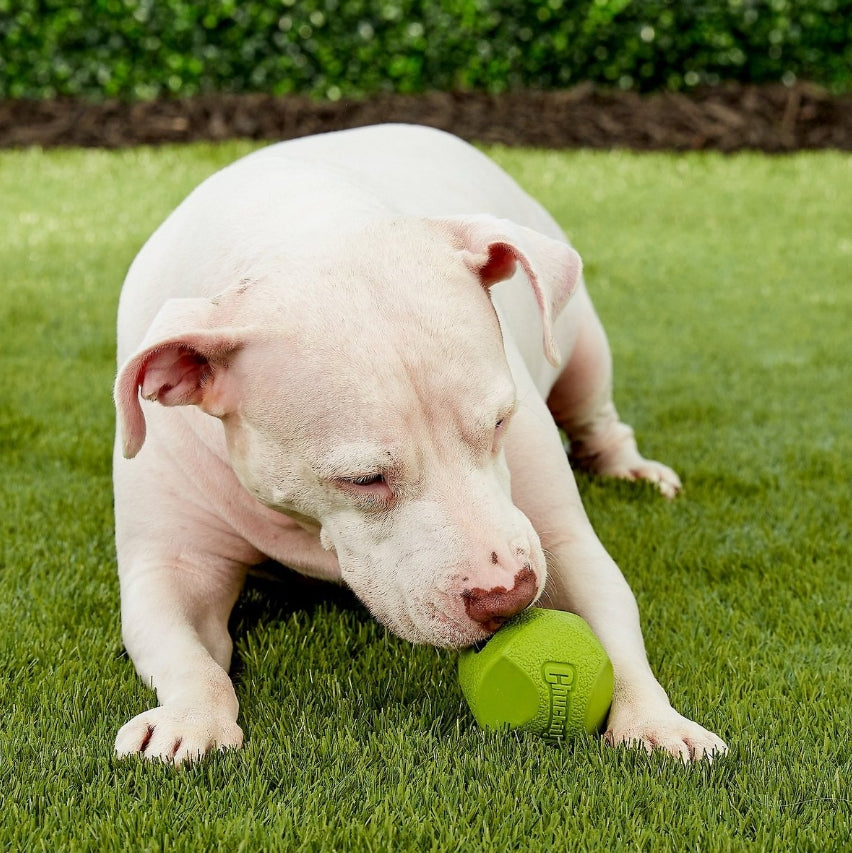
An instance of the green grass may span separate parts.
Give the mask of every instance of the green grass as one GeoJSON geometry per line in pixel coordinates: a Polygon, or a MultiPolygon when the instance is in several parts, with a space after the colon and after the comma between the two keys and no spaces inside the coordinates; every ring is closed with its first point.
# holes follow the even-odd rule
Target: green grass
{"type": "Polygon", "coordinates": [[[113,545],[110,474],[114,317],[123,272],[148,233],[199,179],[249,148],[244,144],[126,151],[0,152],[0,473],[0,850],[586,850],[849,850],[850,800],[850,549],[852,240],[852,158],[831,152],[788,157],[491,151],[556,213],[585,257],[588,281],[614,347],[619,407],[649,453],[673,465],[685,478],[685,495],[669,505],[647,487],[579,480],[589,513],[640,599],[651,662],[677,705],[727,738],[732,753],[712,766],[683,767],[664,757],[608,748],[589,738],[558,749],[528,736],[487,734],[476,728],[457,689],[454,654],[409,646],[386,633],[344,595],[326,600],[313,586],[288,594],[256,585],[243,597],[234,618],[245,749],[180,771],[110,755],[115,729],[152,700],[121,650],[113,545]]]}

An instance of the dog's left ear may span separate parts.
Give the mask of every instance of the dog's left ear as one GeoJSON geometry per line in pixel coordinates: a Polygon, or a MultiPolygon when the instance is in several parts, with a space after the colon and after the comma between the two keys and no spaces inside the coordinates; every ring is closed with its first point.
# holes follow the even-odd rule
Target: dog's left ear
{"type": "Polygon", "coordinates": [[[511,277],[519,263],[530,282],[538,304],[542,322],[544,351],[551,364],[559,366],[560,357],[552,332],[553,321],[575,290],[580,279],[582,262],[577,252],[563,241],[554,239],[510,221],[486,215],[441,218],[435,222],[447,230],[463,255],[465,263],[478,277],[485,288],[511,277]]]}

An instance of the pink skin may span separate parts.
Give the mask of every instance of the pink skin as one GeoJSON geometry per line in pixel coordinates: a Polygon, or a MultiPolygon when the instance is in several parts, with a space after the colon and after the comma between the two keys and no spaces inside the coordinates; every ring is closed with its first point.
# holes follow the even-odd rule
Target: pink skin
{"type": "Polygon", "coordinates": [[[634,598],[585,517],[553,417],[569,432],[576,456],[601,474],[653,480],[668,497],[681,485],[670,468],[643,459],[611,403],[611,362],[605,337],[582,282],[579,258],[544,211],[482,155],[452,137],[425,129],[388,126],[286,143],[251,156],[211,179],[186,201],[145,246],[127,276],[119,316],[118,429],[115,460],[116,526],[125,643],[141,676],[156,688],[160,705],[132,719],[118,734],[115,750],[180,762],[241,743],[237,699],[227,674],[232,649],[226,623],[249,566],[270,558],[315,577],[346,582],[386,626],[412,641],[456,648],[477,641],[546,592],[545,605],[573,610],[588,620],[609,652],[617,678],[607,739],[661,748],[687,759],[724,751],[722,740],[674,712],[647,664],[634,598]]]}

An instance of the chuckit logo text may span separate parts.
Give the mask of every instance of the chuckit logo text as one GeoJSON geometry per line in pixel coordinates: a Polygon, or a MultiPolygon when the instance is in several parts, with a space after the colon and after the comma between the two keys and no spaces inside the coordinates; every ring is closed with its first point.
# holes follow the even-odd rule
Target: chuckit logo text
{"type": "Polygon", "coordinates": [[[542,669],[543,676],[549,688],[550,705],[550,711],[547,735],[556,738],[565,736],[570,706],[570,695],[575,683],[575,669],[572,665],[561,662],[546,662],[542,669]]]}

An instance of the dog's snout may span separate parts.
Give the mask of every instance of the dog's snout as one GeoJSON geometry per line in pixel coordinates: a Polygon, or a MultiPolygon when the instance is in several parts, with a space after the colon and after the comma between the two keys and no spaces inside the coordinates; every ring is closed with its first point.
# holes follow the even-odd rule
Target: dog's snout
{"type": "Polygon", "coordinates": [[[537,595],[537,583],[535,574],[528,564],[515,575],[512,589],[497,585],[491,589],[474,588],[461,593],[466,612],[470,619],[489,631],[496,631],[504,622],[530,605],[537,595]]]}

